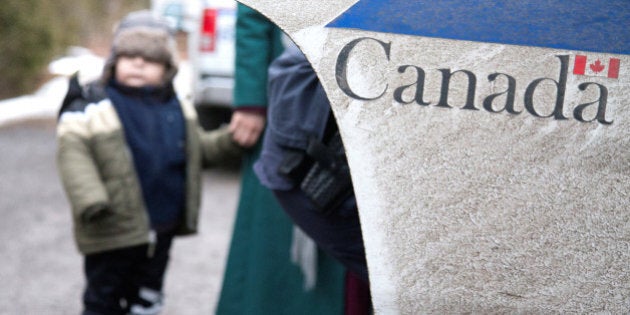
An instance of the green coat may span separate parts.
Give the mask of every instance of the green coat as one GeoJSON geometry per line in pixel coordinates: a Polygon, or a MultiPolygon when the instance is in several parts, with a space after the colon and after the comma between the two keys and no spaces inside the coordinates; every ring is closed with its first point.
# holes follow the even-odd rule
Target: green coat
{"type": "MultiPolygon", "coordinates": [[[[111,102],[107,98],[97,102],[83,104],[77,109],[61,113],[57,127],[57,163],[63,185],[72,210],[75,240],[80,253],[89,254],[146,243],[153,237],[139,182],[130,152],[126,142],[121,122],[111,102]],[[85,222],[81,218],[87,210],[105,208],[111,210],[112,214],[94,222],[85,222]]],[[[190,105],[183,102],[182,109],[185,117],[186,131],[187,168],[186,173],[186,202],[183,219],[178,230],[179,235],[196,233],[200,203],[201,171],[201,163],[215,164],[232,155],[236,158],[241,155],[241,149],[232,142],[231,136],[226,130],[204,133],[198,125],[195,109],[190,105]]]]}
{"type": "MultiPolygon", "coordinates": [[[[291,262],[290,256],[293,228],[292,222],[279,205],[271,191],[261,185],[253,170],[253,165],[260,153],[260,143],[253,152],[245,156],[242,171],[241,194],[220,297],[216,311],[217,315],[274,314],[343,314],[343,303],[345,268],[331,257],[320,251],[318,257],[318,270],[316,287],[309,291],[305,291],[302,273],[297,265],[291,262]]],[[[267,71],[270,62],[283,51],[284,47],[281,42],[282,32],[262,15],[247,7],[239,4],[237,17],[236,70],[234,98],[236,107],[267,107],[267,71]]]]}
{"type": "Polygon", "coordinates": [[[267,89],[268,67],[271,62],[284,51],[284,46],[281,41],[283,34],[281,30],[263,16],[250,8],[238,3],[236,34],[235,82],[234,93],[234,107],[250,106],[267,107],[267,89]]]}

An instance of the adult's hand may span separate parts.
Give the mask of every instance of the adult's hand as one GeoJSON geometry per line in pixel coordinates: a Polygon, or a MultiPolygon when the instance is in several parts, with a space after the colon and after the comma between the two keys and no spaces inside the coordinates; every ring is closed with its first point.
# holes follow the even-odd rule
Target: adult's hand
{"type": "Polygon", "coordinates": [[[233,138],[238,144],[244,147],[250,147],[256,144],[264,128],[266,121],[266,117],[260,113],[256,113],[243,111],[234,111],[229,127],[230,132],[232,132],[233,138]]]}

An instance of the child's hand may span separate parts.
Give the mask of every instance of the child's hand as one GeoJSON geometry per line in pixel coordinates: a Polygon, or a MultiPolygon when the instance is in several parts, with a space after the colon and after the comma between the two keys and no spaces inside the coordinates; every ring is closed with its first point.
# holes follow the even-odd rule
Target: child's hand
{"type": "Polygon", "coordinates": [[[229,128],[230,131],[235,142],[244,147],[250,147],[256,144],[264,128],[266,121],[266,117],[257,113],[254,113],[239,111],[233,113],[229,128]]]}

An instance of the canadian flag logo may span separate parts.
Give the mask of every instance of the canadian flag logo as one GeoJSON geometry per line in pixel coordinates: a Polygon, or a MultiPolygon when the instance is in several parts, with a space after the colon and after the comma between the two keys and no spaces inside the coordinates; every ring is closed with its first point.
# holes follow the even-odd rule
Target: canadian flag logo
{"type": "Polygon", "coordinates": [[[620,59],[616,58],[589,57],[582,55],[576,55],[575,58],[573,74],[577,75],[596,76],[618,79],[619,75],[620,59]]]}

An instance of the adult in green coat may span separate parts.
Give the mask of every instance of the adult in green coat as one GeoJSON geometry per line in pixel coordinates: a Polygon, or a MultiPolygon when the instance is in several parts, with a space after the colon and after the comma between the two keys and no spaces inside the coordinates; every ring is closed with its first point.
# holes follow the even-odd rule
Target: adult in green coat
{"type": "Polygon", "coordinates": [[[282,32],[272,23],[260,14],[246,6],[238,4],[236,34],[236,65],[234,99],[235,110],[230,126],[234,139],[242,145],[252,147],[251,153],[245,157],[242,172],[241,193],[221,292],[216,314],[343,314],[345,269],[331,257],[320,251],[317,256],[317,270],[316,284],[312,289],[306,290],[303,275],[299,267],[291,261],[290,253],[293,233],[293,224],[268,189],[262,186],[253,171],[253,165],[260,153],[260,141],[266,121],[267,91],[267,72],[270,62],[283,51],[282,32]]]}

